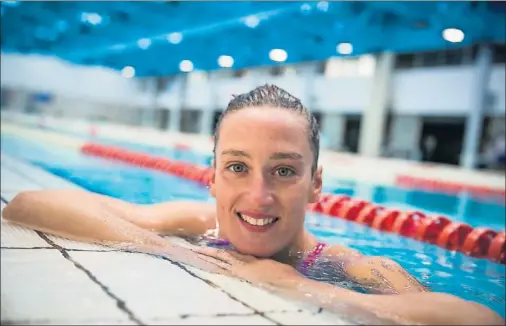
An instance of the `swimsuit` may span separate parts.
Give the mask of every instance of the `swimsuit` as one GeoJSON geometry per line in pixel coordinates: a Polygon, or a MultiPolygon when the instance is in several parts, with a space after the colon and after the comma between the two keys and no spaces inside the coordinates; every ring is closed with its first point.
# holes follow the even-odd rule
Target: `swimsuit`
{"type": "MultiPolygon", "coordinates": [[[[314,248],[299,264],[296,269],[300,273],[305,277],[316,281],[334,285],[339,287],[343,287],[361,293],[367,293],[366,289],[363,286],[356,284],[348,278],[347,273],[345,272],[343,264],[327,259],[319,259],[323,251],[328,245],[319,241],[314,248]]],[[[228,240],[220,239],[213,239],[207,242],[207,246],[219,248],[233,248],[228,240]]]]}
{"type": "MultiPolygon", "coordinates": [[[[298,271],[302,273],[303,275],[308,276],[308,271],[318,260],[318,259],[325,248],[326,244],[319,241],[316,246],[308,256],[301,261],[298,267],[298,271]]],[[[222,248],[231,246],[231,244],[228,240],[218,239],[219,240],[214,240],[207,243],[208,246],[222,248]]]]}
{"type": "Polygon", "coordinates": [[[319,241],[313,250],[307,257],[303,259],[299,265],[299,270],[303,275],[307,276],[308,271],[309,269],[318,259],[326,246],[326,244],[319,241]]]}

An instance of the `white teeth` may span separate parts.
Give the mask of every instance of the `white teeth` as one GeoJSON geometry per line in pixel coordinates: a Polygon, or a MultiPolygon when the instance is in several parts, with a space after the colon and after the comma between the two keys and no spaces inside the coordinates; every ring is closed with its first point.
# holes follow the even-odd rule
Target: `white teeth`
{"type": "Polygon", "coordinates": [[[239,215],[242,220],[252,225],[257,225],[262,226],[270,224],[274,222],[276,218],[260,219],[253,218],[251,217],[246,215],[240,214],[239,215]]]}

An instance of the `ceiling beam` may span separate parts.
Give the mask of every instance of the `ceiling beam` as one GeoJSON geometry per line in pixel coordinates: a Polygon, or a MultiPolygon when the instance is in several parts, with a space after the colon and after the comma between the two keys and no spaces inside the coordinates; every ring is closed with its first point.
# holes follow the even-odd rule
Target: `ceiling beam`
{"type": "MultiPolygon", "coordinates": [[[[161,41],[168,42],[166,38],[169,34],[176,32],[181,33],[184,38],[218,32],[227,29],[242,25],[246,28],[249,28],[244,25],[244,21],[247,17],[256,16],[260,19],[260,25],[263,20],[273,19],[300,9],[300,3],[282,3],[282,7],[266,11],[260,11],[235,17],[225,20],[221,20],[217,18],[216,22],[206,24],[185,29],[167,31],[166,33],[153,35],[147,35],[143,38],[151,39],[152,43],[161,41]]],[[[71,52],[60,53],[60,55],[74,60],[107,55],[116,52],[121,52],[127,49],[138,48],[137,44],[138,38],[135,39],[128,42],[118,43],[100,47],[71,52]]]]}

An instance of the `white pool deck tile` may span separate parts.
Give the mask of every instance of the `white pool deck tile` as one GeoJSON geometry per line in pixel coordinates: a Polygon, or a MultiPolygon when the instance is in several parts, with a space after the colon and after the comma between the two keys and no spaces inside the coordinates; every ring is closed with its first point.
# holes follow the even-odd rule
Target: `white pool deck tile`
{"type": "Polygon", "coordinates": [[[100,319],[84,319],[80,320],[76,319],[65,320],[59,319],[51,319],[47,320],[35,320],[16,322],[10,322],[10,325],[59,325],[57,326],[66,325],[138,325],[138,323],[128,320],[120,320],[106,319],[108,320],[100,319]]]}
{"type": "MultiPolygon", "coordinates": [[[[8,202],[9,202],[20,192],[18,191],[11,191],[5,190],[2,188],[0,188],[1,189],[1,194],[2,198],[8,202]]],[[[6,169],[2,169],[2,173],[4,170],[6,169]]]]}
{"type": "Polygon", "coordinates": [[[243,304],[230,298],[227,294],[219,289],[211,287],[202,280],[192,276],[181,268],[168,261],[146,255],[120,252],[106,252],[99,254],[85,252],[70,252],[72,258],[89,269],[98,278],[108,285],[110,290],[125,300],[126,304],[131,307],[132,311],[143,320],[152,317],[160,319],[167,318],[172,318],[183,315],[201,314],[205,315],[222,314],[251,314],[255,312],[243,304]],[[128,288],[124,284],[129,284],[128,288]]]}
{"type": "Polygon", "coordinates": [[[51,246],[32,230],[16,225],[9,223],[2,219],[0,229],[1,227],[1,248],[44,248],[51,248],[51,246]]]}
{"type": "MultiPolygon", "coordinates": [[[[210,281],[229,293],[231,295],[240,299],[251,307],[258,311],[265,312],[277,311],[278,312],[296,312],[302,309],[309,310],[309,307],[302,307],[296,303],[285,300],[260,288],[254,287],[247,283],[240,280],[231,278],[223,275],[214,274],[197,269],[189,267],[192,272],[201,277],[210,281]],[[244,293],[248,293],[247,297],[244,293]]],[[[315,311],[319,309],[315,307],[311,310],[315,311]]]]}
{"type": "Polygon", "coordinates": [[[301,311],[299,312],[285,312],[281,313],[277,312],[271,313],[267,313],[266,317],[280,324],[285,325],[350,325],[350,323],[343,320],[336,319],[334,315],[325,312],[317,313],[315,312],[301,311]]]}
{"type": "Polygon", "coordinates": [[[223,316],[213,317],[209,316],[205,317],[194,316],[190,316],[186,318],[182,318],[165,320],[149,320],[149,325],[276,325],[276,323],[266,318],[259,315],[246,315],[242,316],[223,316]]]}
{"type": "Polygon", "coordinates": [[[59,251],[52,249],[1,249],[1,296],[2,300],[1,311],[2,322],[7,321],[22,321],[65,320],[79,319],[83,322],[87,319],[116,320],[128,320],[128,315],[119,309],[111,298],[84,273],[73,265],[70,261],[65,259],[59,251]]]}
{"type": "MultiPolygon", "coordinates": [[[[335,315],[318,313],[317,307],[302,306],[298,303],[288,301],[239,280],[206,272],[190,267],[176,264],[153,256],[115,251],[106,247],[72,241],[36,232],[1,219],[1,314],[2,324],[29,324],[46,325],[69,324],[104,325],[108,324],[133,325],[145,324],[150,325],[278,325],[312,324],[317,325],[337,325],[352,324],[335,315]]],[[[50,174],[39,168],[18,160],[2,153],[1,165],[2,185],[2,208],[21,191],[40,189],[79,189],[78,186],[50,174]]]]}

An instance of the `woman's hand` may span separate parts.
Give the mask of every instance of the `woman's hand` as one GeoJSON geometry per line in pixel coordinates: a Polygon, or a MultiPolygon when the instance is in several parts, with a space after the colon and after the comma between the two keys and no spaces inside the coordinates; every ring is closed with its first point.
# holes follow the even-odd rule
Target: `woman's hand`
{"type": "Polygon", "coordinates": [[[163,238],[161,238],[156,244],[134,245],[129,243],[117,244],[118,243],[110,244],[102,242],[101,244],[110,245],[114,247],[129,251],[149,254],[162,257],[177,263],[181,263],[213,273],[226,274],[228,271],[221,267],[222,262],[212,257],[199,254],[200,247],[189,243],[179,244],[163,238]]]}
{"type": "Polygon", "coordinates": [[[385,323],[402,324],[419,324],[436,325],[449,324],[453,325],[480,324],[504,325],[504,319],[485,306],[464,300],[451,295],[441,293],[423,292],[393,295],[380,295],[359,293],[332,285],[304,278],[291,266],[268,259],[260,259],[228,250],[201,247],[191,249],[201,260],[217,267],[218,272],[245,280],[259,286],[267,286],[269,290],[288,296],[293,299],[308,301],[316,305],[337,313],[350,312],[378,324],[378,319],[385,323]]]}
{"type": "Polygon", "coordinates": [[[291,266],[269,259],[257,258],[253,256],[240,254],[234,251],[204,247],[193,249],[203,260],[210,261],[211,258],[222,270],[222,273],[242,279],[251,283],[279,287],[288,286],[297,282],[301,277],[299,273],[291,266]]]}

